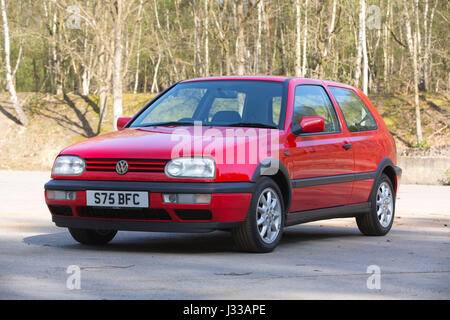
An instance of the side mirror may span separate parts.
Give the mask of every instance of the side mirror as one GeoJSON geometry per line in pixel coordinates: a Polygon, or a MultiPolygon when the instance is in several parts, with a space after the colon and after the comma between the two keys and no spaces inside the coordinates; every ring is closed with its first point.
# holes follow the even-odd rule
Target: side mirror
{"type": "Polygon", "coordinates": [[[319,133],[324,131],[325,127],[325,125],[324,118],[320,117],[303,117],[300,122],[299,124],[301,129],[297,130],[296,130],[295,134],[304,133],[319,133]]]}
{"type": "Polygon", "coordinates": [[[119,117],[116,124],[117,128],[119,131],[124,129],[125,125],[133,118],[129,117],[119,117]]]}

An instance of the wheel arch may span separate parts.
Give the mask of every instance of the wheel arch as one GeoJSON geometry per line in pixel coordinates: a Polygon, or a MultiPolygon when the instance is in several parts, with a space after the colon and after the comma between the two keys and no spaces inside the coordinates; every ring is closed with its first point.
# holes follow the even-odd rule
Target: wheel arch
{"type": "Polygon", "coordinates": [[[397,192],[397,188],[398,186],[397,175],[395,170],[395,166],[393,162],[390,158],[383,158],[380,162],[378,166],[376,171],[374,180],[369,198],[369,203],[371,198],[372,199],[374,192],[376,192],[376,186],[379,179],[379,178],[383,173],[387,175],[391,181],[394,189],[394,193],[396,196],[397,192]]]}
{"type": "Polygon", "coordinates": [[[277,159],[271,158],[267,158],[260,163],[255,170],[252,176],[251,181],[256,183],[259,178],[264,177],[270,177],[276,182],[282,193],[283,200],[286,214],[289,210],[292,200],[292,185],[289,173],[286,167],[282,162],[277,159]]]}

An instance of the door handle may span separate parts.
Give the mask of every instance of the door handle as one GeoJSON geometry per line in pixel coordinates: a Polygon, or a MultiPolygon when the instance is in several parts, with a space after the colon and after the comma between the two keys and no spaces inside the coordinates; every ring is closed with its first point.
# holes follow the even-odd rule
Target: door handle
{"type": "Polygon", "coordinates": [[[352,144],[346,143],[342,145],[343,148],[347,150],[348,149],[352,148],[352,144]]]}

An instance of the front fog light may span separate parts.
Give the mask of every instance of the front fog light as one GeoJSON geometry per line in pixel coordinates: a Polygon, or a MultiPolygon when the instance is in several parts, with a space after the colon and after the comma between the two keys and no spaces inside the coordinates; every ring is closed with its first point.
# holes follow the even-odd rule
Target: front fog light
{"type": "Polygon", "coordinates": [[[53,200],[76,200],[76,191],[71,191],[51,190],[47,190],[46,193],[48,199],[53,200]]]}
{"type": "Polygon", "coordinates": [[[211,194],[163,194],[163,199],[164,203],[179,204],[209,204],[211,201],[211,194]]]}

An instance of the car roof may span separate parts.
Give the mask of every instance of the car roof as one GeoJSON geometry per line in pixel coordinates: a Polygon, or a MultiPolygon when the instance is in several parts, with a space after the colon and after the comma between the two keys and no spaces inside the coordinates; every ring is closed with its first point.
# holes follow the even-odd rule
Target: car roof
{"type": "Polygon", "coordinates": [[[180,81],[183,82],[187,82],[204,81],[225,80],[247,80],[272,81],[283,82],[287,79],[291,79],[291,77],[281,76],[220,76],[216,77],[210,77],[198,78],[180,81]]]}
{"type": "Polygon", "coordinates": [[[188,82],[205,81],[230,80],[247,80],[266,81],[270,81],[283,82],[287,80],[301,79],[305,80],[305,83],[308,83],[308,79],[309,81],[314,82],[320,81],[327,86],[336,86],[351,89],[353,89],[359,92],[358,88],[352,86],[347,84],[328,80],[313,79],[297,77],[280,76],[258,75],[247,75],[243,76],[223,76],[207,77],[190,79],[179,81],[182,83],[188,82]]]}

